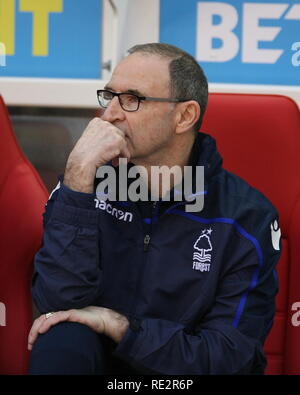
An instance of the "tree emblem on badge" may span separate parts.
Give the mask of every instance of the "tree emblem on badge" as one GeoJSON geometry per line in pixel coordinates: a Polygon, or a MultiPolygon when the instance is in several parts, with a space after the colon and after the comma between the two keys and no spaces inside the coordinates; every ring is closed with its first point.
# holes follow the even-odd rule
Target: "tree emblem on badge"
{"type": "Polygon", "coordinates": [[[211,256],[211,252],[213,249],[210,237],[212,232],[212,231],[211,227],[210,229],[206,229],[202,231],[202,233],[198,239],[196,241],[194,245],[193,264],[193,269],[203,271],[209,271],[210,269],[211,256]]]}

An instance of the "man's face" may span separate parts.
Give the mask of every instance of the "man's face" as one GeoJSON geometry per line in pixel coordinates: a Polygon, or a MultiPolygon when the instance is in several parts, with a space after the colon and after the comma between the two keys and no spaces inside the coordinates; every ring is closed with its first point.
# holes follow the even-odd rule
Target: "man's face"
{"type": "MultiPolygon", "coordinates": [[[[145,101],[141,101],[138,111],[132,112],[127,112],[122,109],[116,96],[114,98],[104,113],[102,119],[111,123],[120,129],[125,133],[128,146],[131,156],[131,162],[138,164],[145,164],[161,163],[163,156],[170,153],[171,142],[174,135],[174,114],[175,105],[172,103],[145,101]]],[[[119,63],[114,72],[110,81],[105,88],[115,92],[128,92],[135,93],[140,96],[147,96],[163,98],[170,98],[168,60],[162,58],[154,55],[135,53],[127,57],[119,63]]]]}

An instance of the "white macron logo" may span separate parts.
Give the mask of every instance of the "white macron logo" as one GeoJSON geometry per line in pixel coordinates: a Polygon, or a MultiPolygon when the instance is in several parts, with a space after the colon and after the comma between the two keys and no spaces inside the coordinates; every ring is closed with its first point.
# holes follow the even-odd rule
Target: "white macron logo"
{"type": "Polygon", "coordinates": [[[196,241],[194,245],[193,264],[193,268],[194,270],[198,270],[202,272],[206,271],[210,271],[211,259],[211,253],[210,253],[213,249],[212,244],[210,238],[211,232],[212,234],[212,229],[210,228],[211,229],[206,229],[202,230],[202,234],[201,235],[196,241]]]}
{"type": "Polygon", "coordinates": [[[113,216],[119,220],[122,220],[126,222],[132,222],[133,216],[133,214],[129,212],[124,212],[124,211],[114,207],[109,203],[106,203],[106,202],[102,200],[94,199],[95,203],[95,208],[97,208],[107,212],[109,214],[113,216]]]}
{"type": "Polygon", "coordinates": [[[277,220],[273,220],[275,221],[270,225],[271,229],[271,236],[273,247],[276,250],[280,250],[280,245],[281,231],[277,220]]]}

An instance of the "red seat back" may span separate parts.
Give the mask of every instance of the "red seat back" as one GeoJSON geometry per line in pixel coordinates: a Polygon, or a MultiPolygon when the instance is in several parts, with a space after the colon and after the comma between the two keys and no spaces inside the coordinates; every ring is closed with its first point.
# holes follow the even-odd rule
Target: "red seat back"
{"type": "Polygon", "coordinates": [[[265,194],[278,210],[282,234],[282,254],[278,266],[280,290],[276,300],[276,314],[273,328],[266,341],[265,346],[268,362],[266,373],[271,374],[300,374],[300,327],[293,326],[291,320],[293,303],[300,302],[300,114],[298,106],[290,99],[284,96],[266,95],[212,93],[209,97],[208,107],[201,130],[215,137],[220,152],[224,160],[224,168],[238,175],[265,194]]]}
{"type": "Polygon", "coordinates": [[[42,228],[42,214],[48,194],[36,171],[21,151],[15,138],[4,102],[0,95],[0,304],[0,374],[21,374],[26,373],[28,360],[27,341],[28,334],[32,321],[32,305],[30,289],[31,283],[33,257],[41,242],[42,228]]]}

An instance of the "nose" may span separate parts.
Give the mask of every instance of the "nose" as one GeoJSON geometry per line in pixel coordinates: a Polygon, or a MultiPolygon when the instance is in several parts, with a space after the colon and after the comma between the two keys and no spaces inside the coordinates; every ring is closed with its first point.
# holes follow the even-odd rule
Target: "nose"
{"type": "Polygon", "coordinates": [[[106,108],[102,117],[102,119],[111,123],[113,123],[117,121],[123,121],[125,118],[125,113],[121,106],[119,102],[118,97],[115,96],[111,101],[108,107],[106,108]]]}

